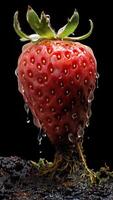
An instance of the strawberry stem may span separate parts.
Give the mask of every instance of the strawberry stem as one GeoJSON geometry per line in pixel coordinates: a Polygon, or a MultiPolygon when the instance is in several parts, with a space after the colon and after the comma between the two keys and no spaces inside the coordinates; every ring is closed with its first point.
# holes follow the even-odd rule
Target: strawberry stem
{"type": "Polygon", "coordinates": [[[79,23],[79,15],[77,11],[75,10],[72,16],[68,21],[68,23],[57,32],[57,35],[55,32],[52,28],[50,22],[50,16],[45,14],[44,12],[41,13],[41,17],[39,19],[39,17],[35,11],[29,6],[28,5],[27,16],[26,14],[27,21],[32,29],[35,31],[35,34],[28,35],[24,33],[21,29],[18,19],[18,11],[15,13],[14,18],[13,24],[15,31],[20,38],[21,41],[26,41],[37,42],[41,39],[48,39],[52,40],[59,39],[63,40],[76,41],[83,40],[87,38],[91,35],[93,28],[93,23],[91,19],[89,20],[90,24],[90,30],[85,34],[81,36],[77,37],[69,37],[69,35],[73,33],[76,29],[79,23]]]}
{"type": "Polygon", "coordinates": [[[39,18],[35,11],[29,6],[28,8],[27,15],[26,17],[28,22],[30,26],[36,33],[44,38],[48,38],[48,39],[53,37],[53,38],[55,37],[55,33],[51,27],[50,22],[50,17],[43,12],[41,13],[41,17],[39,18]]]}

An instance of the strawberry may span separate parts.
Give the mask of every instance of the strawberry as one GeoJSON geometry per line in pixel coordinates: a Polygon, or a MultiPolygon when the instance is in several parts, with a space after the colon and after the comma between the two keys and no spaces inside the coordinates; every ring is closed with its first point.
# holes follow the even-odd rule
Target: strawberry
{"type": "Polygon", "coordinates": [[[29,36],[22,32],[20,25],[18,21],[18,12],[15,13],[14,20],[14,26],[15,30],[20,37],[22,41],[31,41],[23,47],[22,52],[18,60],[17,73],[18,71],[18,84],[19,90],[30,109],[32,113],[35,120],[35,124],[46,132],[49,138],[53,144],[59,144],[63,142],[72,142],[73,138],[77,138],[83,136],[83,131],[89,120],[91,112],[91,103],[93,99],[93,95],[96,85],[97,72],[96,61],[93,52],[89,47],[82,44],[77,41],[88,37],[92,33],[93,24],[91,20],[90,21],[91,28],[88,33],[80,37],[68,37],[76,28],[78,26],[79,18],[78,11],[77,13],[76,9],[73,15],[65,26],[59,30],[57,34],[53,31],[50,25],[50,20],[49,16],[42,12],[40,19],[34,10],[30,7],[28,7],[27,16],[27,20],[31,27],[35,32],[37,33],[29,36]]]}

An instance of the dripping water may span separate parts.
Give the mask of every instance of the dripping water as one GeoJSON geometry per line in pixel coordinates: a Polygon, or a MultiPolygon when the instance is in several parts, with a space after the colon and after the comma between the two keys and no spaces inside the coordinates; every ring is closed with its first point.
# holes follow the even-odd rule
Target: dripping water
{"type": "Polygon", "coordinates": [[[98,81],[100,76],[98,72],[96,75],[96,87],[99,88],[99,81],[98,81]]]}
{"type": "Polygon", "coordinates": [[[92,102],[88,103],[88,110],[86,115],[87,121],[86,119],[86,124],[85,124],[87,128],[89,125],[90,121],[89,121],[92,114],[91,107],[91,103],[92,102]]]}
{"type": "MultiPolygon", "coordinates": [[[[37,128],[39,129],[37,138],[39,149],[39,155],[41,159],[43,156],[43,147],[42,149],[43,144],[42,143],[43,139],[47,137],[46,133],[45,133],[41,127],[41,123],[40,126],[37,128]]],[[[38,121],[38,123],[39,123],[39,122],[38,121]]]]}
{"type": "Polygon", "coordinates": [[[47,137],[46,133],[44,133],[46,132],[42,133],[42,137],[44,138],[47,137]]]}
{"type": "Polygon", "coordinates": [[[90,127],[89,126],[90,122],[89,124],[89,119],[87,119],[86,123],[86,127],[90,127]]]}
{"type": "Polygon", "coordinates": [[[25,103],[24,106],[24,108],[28,116],[30,110],[29,109],[28,104],[25,103]]]}
{"type": "Polygon", "coordinates": [[[30,120],[28,116],[27,115],[26,122],[28,125],[30,122],[30,120]]]}
{"type": "Polygon", "coordinates": [[[74,137],[73,133],[69,133],[68,136],[68,140],[72,143],[74,143],[74,137]]]}
{"type": "Polygon", "coordinates": [[[78,139],[82,139],[84,134],[84,128],[83,128],[80,126],[77,132],[77,135],[78,139]]]}
{"type": "Polygon", "coordinates": [[[31,123],[30,122],[29,114],[30,110],[27,103],[25,103],[24,106],[24,108],[27,114],[26,121],[27,124],[31,123]]]}
{"type": "Polygon", "coordinates": [[[95,92],[91,91],[88,98],[88,103],[91,103],[93,101],[94,97],[94,93],[95,92]]]}
{"type": "Polygon", "coordinates": [[[38,137],[37,138],[39,146],[41,146],[42,142],[42,135],[40,130],[39,129],[38,137]]]}
{"type": "Polygon", "coordinates": [[[87,118],[90,118],[92,114],[91,107],[91,105],[88,105],[87,118]]]}
{"type": "Polygon", "coordinates": [[[18,76],[18,69],[16,68],[15,72],[15,76],[19,77],[18,76]]]}
{"type": "Polygon", "coordinates": [[[42,132],[40,128],[39,129],[39,130],[37,138],[39,149],[39,156],[42,157],[42,153],[43,153],[41,146],[42,148],[42,139],[43,141],[42,132]]]}

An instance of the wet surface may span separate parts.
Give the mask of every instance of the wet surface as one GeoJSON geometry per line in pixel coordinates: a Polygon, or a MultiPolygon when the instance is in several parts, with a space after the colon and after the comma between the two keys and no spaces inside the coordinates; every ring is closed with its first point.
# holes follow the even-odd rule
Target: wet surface
{"type": "Polygon", "coordinates": [[[54,199],[55,200],[87,200],[85,199],[92,200],[113,200],[113,179],[112,175],[107,177],[104,173],[102,177],[106,177],[102,179],[100,183],[94,184],[92,185],[84,175],[82,178],[80,176],[81,172],[76,174],[76,177],[74,176],[67,179],[66,177],[64,181],[57,182],[49,177],[39,177],[38,170],[32,165],[30,161],[22,160],[21,158],[17,157],[0,157],[0,200],[46,200],[46,199],[50,200],[54,199]]]}

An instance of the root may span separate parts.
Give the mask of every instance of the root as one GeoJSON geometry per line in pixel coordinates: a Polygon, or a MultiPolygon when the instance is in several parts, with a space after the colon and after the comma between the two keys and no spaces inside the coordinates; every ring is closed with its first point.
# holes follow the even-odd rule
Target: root
{"type": "Polygon", "coordinates": [[[92,184],[93,183],[97,182],[98,179],[99,181],[99,175],[98,177],[97,172],[96,174],[93,170],[89,169],[85,159],[85,157],[83,153],[82,146],[82,144],[78,142],[77,145],[78,150],[80,158],[84,166],[86,172],[85,176],[86,174],[90,179],[92,184]]]}
{"type": "Polygon", "coordinates": [[[48,161],[44,159],[40,159],[38,163],[31,161],[34,166],[39,169],[38,170],[39,176],[45,176],[55,180],[59,178],[60,182],[64,180],[64,181],[70,177],[76,179],[76,177],[79,173],[79,178],[83,179],[84,176],[90,178],[91,183],[96,183],[99,178],[98,174],[93,171],[94,170],[89,169],[86,162],[85,157],[83,153],[82,142],[78,141],[77,141],[75,146],[74,144],[74,148],[73,150],[72,145],[65,148],[67,150],[62,149],[62,150],[56,152],[53,162],[48,162],[48,161]]]}

